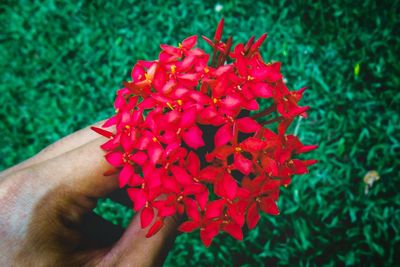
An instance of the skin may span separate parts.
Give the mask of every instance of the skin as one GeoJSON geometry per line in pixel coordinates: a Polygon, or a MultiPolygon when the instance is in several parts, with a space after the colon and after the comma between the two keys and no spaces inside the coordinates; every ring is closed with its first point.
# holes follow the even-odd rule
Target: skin
{"type": "MultiPolygon", "coordinates": [[[[98,147],[106,141],[88,127],[70,135],[49,146],[35,156],[15,166],[0,173],[0,266],[161,266],[175,238],[178,221],[177,218],[166,218],[164,227],[157,234],[150,238],[145,238],[148,228],[141,229],[139,216],[135,216],[129,226],[118,240],[110,244],[100,244],[84,233],[81,226],[85,223],[85,216],[90,213],[95,206],[98,198],[106,196],[118,188],[117,177],[102,175],[110,167],[104,158],[104,152],[98,147]]],[[[108,232],[101,232],[96,235],[106,235],[108,232]]]]}

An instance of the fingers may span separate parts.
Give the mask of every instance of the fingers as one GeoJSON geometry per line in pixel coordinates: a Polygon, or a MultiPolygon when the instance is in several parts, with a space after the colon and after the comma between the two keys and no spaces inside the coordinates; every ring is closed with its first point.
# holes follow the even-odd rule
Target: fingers
{"type": "MultiPolygon", "coordinates": [[[[99,135],[90,129],[91,126],[87,126],[89,127],[84,128],[61,139],[55,143],[50,145],[41,151],[35,156],[20,163],[0,173],[0,179],[5,177],[12,173],[42,162],[55,157],[79,147],[89,142],[99,138],[99,135]]],[[[104,120],[93,125],[99,127],[104,123],[104,120]]]]}
{"type": "Polygon", "coordinates": [[[165,218],[163,228],[156,234],[149,238],[145,238],[149,227],[143,230],[140,225],[140,216],[137,214],[133,219],[130,225],[125,232],[122,237],[105,257],[102,262],[103,266],[144,266],[161,266],[173,244],[177,233],[178,221],[177,217],[171,217],[165,218]]]}
{"type": "Polygon", "coordinates": [[[103,173],[110,169],[110,165],[106,161],[104,157],[104,152],[99,146],[104,143],[105,139],[100,137],[81,146],[35,166],[42,172],[42,177],[47,177],[54,180],[57,184],[62,184],[72,191],[80,193],[92,198],[98,198],[104,196],[118,188],[118,179],[114,176],[104,176],[103,173]]]}

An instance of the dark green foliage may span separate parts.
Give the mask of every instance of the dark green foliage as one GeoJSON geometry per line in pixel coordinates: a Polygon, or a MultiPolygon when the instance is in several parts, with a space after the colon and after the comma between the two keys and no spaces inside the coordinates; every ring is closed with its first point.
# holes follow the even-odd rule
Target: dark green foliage
{"type": "MultiPolygon", "coordinates": [[[[255,266],[292,265],[296,266],[321,265],[361,265],[392,266],[399,262],[400,240],[400,126],[400,44],[399,1],[320,1],[221,1],[222,9],[218,14],[213,1],[146,1],[78,1],[72,4],[64,1],[9,1],[0,2],[0,168],[3,169],[33,155],[50,143],[86,125],[111,115],[114,92],[128,76],[136,60],[157,58],[160,42],[175,45],[184,38],[194,34],[211,36],[221,16],[225,18],[225,37],[232,33],[236,42],[247,40],[253,34],[258,36],[267,31],[269,36],[262,50],[266,60],[282,62],[283,72],[291,88],[310,87],[301,104],[312,106],[307,120],[302,120],[299,126],[299,135],[305,143],[321,145],[319,149],[306,157],[320,159],[309,175],[296,177],[288,188],[283,188],[279,205],[282,214],[276,217],[264,216],[255,230],[246,233],[244,242],[236,241],[226,235],[219,236],[208,250],[198,239],[198,232],[179,236],[165,266],[255,266]],[[377,170],[381,177],[365,196],[363,178],[368,170],[377,170]]],[[[132,213],[124,207],[103,199],[96,211],[116,223],[126,225],[132,213]]]]}

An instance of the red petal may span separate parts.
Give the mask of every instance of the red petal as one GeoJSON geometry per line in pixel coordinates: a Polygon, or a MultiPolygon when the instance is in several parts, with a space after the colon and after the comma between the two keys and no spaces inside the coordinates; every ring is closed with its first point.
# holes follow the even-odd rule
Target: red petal
{"type": "Polygon", "coordinates": [[[121,171],[119,175],[119,187],[121,188],[128,184],[131,178],[134,173],[134,167],[130,164],[124,164],[124,166],[121,171]]]}
{"type": "Polygon", "coordinates": [[[193,36],[187,37],[186,39],[182,41],[182,46],[189,50],[195,46],[197,42],[197,36],[195,35],[193,36]]]}
{"type": "Polygon", "coordinates": [[[259,109],[259,105],[257,101],[255,99],[251,99],[251,100],[246,101],[248,102],[243,103],[243,107],[244,109],[253,110],[257,110],[259,109]]]}
{"type": "Polygon", "coordinates": [[[220,199],[208,203],[206,207],[205,216],[207,219],[220,217],[221,216],[226,203],[224,199],[220,199]]]}
{"type": "Polygon", "coordinates": [[[209,247],[212,242],[213,238],[218,234],[220,225],[220,221],[215,221],[217,222],[213,222],[208,225],[203,229],[200,230],[200,237],[202,241],[206,247],[209,247]]]}
{"type": "Polygon", "coordinates": [[[251,47],[251,51],[253,52],[257,50],[258,50],[258,49],[262,44],[266,38],[267,37],[267,33],[265,33],[258,39],[257,39],[251,47]]]}
{"type": "Polygon", "coordinates": [[[155,165],[157,162],[161,157],[163,153],[163,150],[161,145],[157,144],[152,144],[154,145],[150,145],[148,149],[148,152],[151,163],[155,165]]]}
{"type": "Polygon", "coordinates": [[[217,42],[219,42],[221,40],[224,24],[224,19],[222,18],[219,23],[218,25],[214,36],[214,40],[217,42]]]}
{"type": "Polygon", "coordinates": [[[193,183],[193,181],[192,177],[181,167],[173,165],[170,169],[176,179],[180,184],[184,185],[188,185],[193,183]]]}
{"type": "Polygon", "coordinates": [[[260,82],[253,85],[251,87],[252,92],[256,97],[269,98],[273,96],[273,92],[274,88],[269,85],[270,84],[260,82]]]}
{"type": "Polygon", "coordinates": [[[226,108],[230,109],[234,109],[240,106],[241,102],[242,102],[241,98],[233,95],[227,95],[225,99],[222,100],[222,102],[226,108]]]}
{"type": "Polygon", "coordinates": [[[127,192],[132,201],[134,205],[134,208],[132,208],[136,211],[138,211],[144,207],[147,201],[147,196],[143,190],[134,188],[129,188],[128,187],[127,192]]]}
{"type": "Polygon", "coordinates": [[[246,220],[247,225],[249,229],[253,229],[257,224],[260,218],[260,215],[258,209],[257,204],[255,201],[249,208],[247,213],[246,220]]]}
{"type": "Polygon", "coordinates": [[[146,154],[147,153],[145,153],[141,151],[140,151],[136,153],[132,156],[132,161],[139,165],[143,165],[146,161],[148,158],[146,154]]]}
{"type": "Polygon", "coordinates": [[[239,211],[237,205],[229,205],[227,211],[228,215],[231,216],[232,220],[237,224],[240,226],[243,226],[244,222],[244,216],[243,212],[239,211]]]}
{"type": "Polygon", "coordinates": [[[178,230],[182,232],[191,232],[196,229],[200,226],[198,222],[189,221],[185,221],[187,222],[183,222],[179,227],[178,230]]]}
{"type": "Polygon", "coordinates": [[[204,191],[200,193],[195,195],[197,201],[199,205],[201,210],[204,210],[206,206],[208,200],[209,192],[207,188],[205,191],[204,189],[204,191]]]}
{"type": "Polygon", "coordinates": [[[191,183],[193,184],[186,185],[184,189],[183,194],[187,196],[190,195],[195,195],[200,193],[204,191],[205,190],[205,186],[199,183],[191,183]]]}
{"type": "Polygon", "coordinates": [[[146,235],[147,239],[148,238],[152,236],[158,232],[163,226],[164,222],[163,224],[163,219],[161,218],[157,220],[152,226],[149,230],[147,234],[146,235]]]}
{"type": "Polygon", "coordinates": [[[268,179],[261,188],[261,192],[263,193],[267,191],[275,190],[279,190],[280,184],[281,186],[281,181],[278,179],[274,180],[272,179],[268,179]]]}
{"type": "Polygon", "coordinates": [[[181,128],[185,129],[190,127],[195,123],[196,117],[196,109],[194,108],[189,108],[191,109],[186,110],[183,112],[179,126],[181,128]]]}
{"type": "Polygon", "coordinates": [[[305,153],[309,152],[318,148],[318,145],[305,145],[307,146],[302,146],[301,148],[296,150],[297,155],[298,154],[305,153]]]}
{"type": "Polygon", "coordinates": [[[142,184],[143,182],[143,178],[137,174],[135,173],[134,173],[131,178],[128,184],[130,186],[137,186],[142,184]]]}
{"type": "Polygon", "coordinates": [[[166,189],[167,193],[173,192],[178,194],[180,191],[181,187],[180,186],[177,182],[173,177],[165,176],[164,176],[162,180],[164,188],[166,189]]]}
{"type": "Polygon", "coordinates": [[[200,161],[197,155],[192,151],[188,154],[186,161],[187,161],[187,168],[191,175],[196,176],[199,174],[200,166],[200,161]]]}
{"type": "Polygon", "coordinates": [[[110,169],[104,172],[103,175],[106,176],[110,176],[115,174],[118,173],[119,169],[111,168],[113,169],[110,169]]]}
{"type": "Polygon", "coordinates": [[[271,198],[265,197],[263,198],[262,198],[260,203],[260,207],[262,211],[268,214],[274,215],[278,215],[280,212],[275,202],[271,198]]]}
{"type": "Polygon", "coordinates": [[[188,217],[192,219],[193,221],[198,222],[200,221],[200,213],[198,209],[198,205],[197,205],[196,201],[190,198],[185,198],[184,201],[185,206],[188,217]]]}
{"type": "Polygon", "coordinates": [[[238,224],[232,223],[230,223],[223,226],[223,230],[229,234],[233,237],[238,240],[242,240],[243,238],[243,233],[241,228],[238,224]]]}
{"type": "Polygon", "coordinates": [[[178,48],[171,46],[163,44],[161,44],[160,47],[162,50],[171,55],[172,53],[172,55],[179,54],[180,52],[179,48],[178,48]]]}
{"type": "Polygon", "coordinates": [[[108,162],[113,166],[117,167],[122,165],[123,163],[123,153],[121,152],[111,152],[107,154],[106,153],[105,157],[108,162]]]}
{"type": "Polygon", "coordinates": [[[218,147],[226,144],[230,141],[232,140],[233,136],[232,128],[229,124],[225,124],[217,130],[217,131],[214,138],[215,147],[218,147]]]}
{"type": "Polygon", "coordinates": [[[152,221],[154,217],[154,209],[151,207],[145,207],[141,212],[141,226],[142,228],[146,228],[152,221]]]}
{"type": "Polygon", "coordinates": [[[113,125],[117,124],[117,116],[114,116],[110,118],[102,125],[102,127],[107,128],[113,125]]]}
{"type": "Polygon", "coordinates": [[[217,168],[212,166],[208,166],[206,167],[200,171],[199,178],[204,181],[213,182],[219,176],[220,170],[217,168]]]}
{"type": "Polygon", "coordinates": [[[110,138],[115,135],[113,133],[97,127],[91,126],[93,127],[90,127],[92,130],[101,135],[107,138],[110,138]]]}
{"type": "Polygon", "coordinates": [[[252,161],[251,161],[243,156],[242,154],[235,154],[234,159],[234,166],[241,172],[246,175],[250,174],[251,170],[252,172],[253,165],[252,161]]]}
{"type": "Polygon", "coordinates": [[[233,200],[236,195],[236,194],[238,187],[236,180],[230,175],[227,173],[226,172],[223,176],[222,183],[222,188],[224,189],[224,193],[227,198],[233,200]]]}
{"type": "Polygon", "coordinates": [[[205,145],[204,141],[202,138],[202,132],[198,126],[192,126],[189,130],[183,133],[182,136],[185,143],[191,148],[196,149],[205,145]]]}
{"type": "Polygon", "coordinates": [[[237,120],[236,121],[238,128],[241,132],[247,133],[251,133],[255,132],[260,129],[261,126],[253,119],[252,119],[249,117],[245,117],[237,120]]]}
{"type": "Polygon", "coordinates": [[[246,151],[251,152],[258,152],[263,149],[264,149],[266,145],[265,142],[260,139],[254,137],[250,137],[246,139],[241,143],[240,144],[240,148],[241,148],[246,151]]]}

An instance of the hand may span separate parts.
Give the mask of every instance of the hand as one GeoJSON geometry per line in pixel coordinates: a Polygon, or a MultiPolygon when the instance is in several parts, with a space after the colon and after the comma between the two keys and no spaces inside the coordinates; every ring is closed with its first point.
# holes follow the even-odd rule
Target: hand
{"type": "Polygon", "coordinates": [[[104,152],[98,147],[105,142],[103,138],[86,128],[62,139],[44,150],[34,157],[1,173],[0,174],[0,266],[156,266],[161,265],[166,256],[168,249],[172,244],[176,235],[177,223],[176,218],[166,218],[164,227],[154,236],[150,238],[144,237],[148,229],[141,229],[139,216],[135,216],[121,238],[112,244],[106,244],[96,241],[94,237],[107,235],[107,232],[97,233],[89,235],[84,231],[88,228],[93,232],[98,224],[107,224],[104,220],[88,226],[88,218],[94,218],[90,215],[99,197],[104,197],[119,187],[117,178],[112,176],[103,176],[104,172],[109,169],[109,165],[104,159],[104,152]]]}

